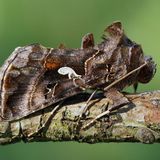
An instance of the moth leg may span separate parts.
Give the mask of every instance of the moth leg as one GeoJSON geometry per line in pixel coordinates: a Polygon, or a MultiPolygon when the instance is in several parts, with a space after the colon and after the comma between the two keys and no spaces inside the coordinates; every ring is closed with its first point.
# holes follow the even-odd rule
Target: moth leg
{"type": "Polygon", "coordinates": [[[106,87],[105,86],[104,91],[107,91],[116,84],[120,82],[121,81],[135,72],[139,70],[148,64],[147,63],[146,61],[145,63],[133,70],[129,72],[117,80],[116,80],[112,83],[106,87]]]}
{"type": "Polygon", "coordinates": [[[120,108],[129,103],[129,101],[124,95],[114,88],[109,89],[106,93],[105,91],[104,95],[110,100],[108,100],[107,105],[108,106],[106,111],[105,111],[102,113],[98,115],[92,120],[88,123],[82,127],[82,129],[86,129],[87,128],[96,122],[96,120],[97,120],[105,116],[110,114],[110,112],[120,108]]]}
{"type": "MultiPolygon", "coordinates": [[[[111,110],[108,110],[98,115],[92,120],[88,123],[81,127],[83,128],[80,129],[84,129],[83,130],[87,128],[96,122],[96,121],[104,116],[105,116],[109,115],[110,111],[111,110]]],[[[107,107],[109,103],[110,102],[107,102],[107,107]]]]}
{"type": "Polygon", "coordinates": [[[28,135],[28,137],[31,137],[39,133],[47,126],[51,123],[51,121],[58,109],[62,107],[62,103],[65,101],[61,101],[57,106],[53,108],[53,109],[50,113],[47,120],[41,125],[43,126],[40,126],[37,130],[36,132],[35,130],[35,132],[28,135]]]}
{"type": "Polygon", "coordinates": [[[133,84],[134,93],[138,92],[137,91],[138,86],[138,82],[137,82],[133,84]]]}
{"type": "Polygon", "coordinates": [[[76,87],[73,81],[68,79],[65,83],[56,83],[56,84],[50,93],[51,93],[50,97],[52,101],[57,101],[61,100],[59,104],[58,102],[58,105],[54,107],[52,111],[49,114],[47,120],[42,124],[43,123],[39,123],[41,124],[37,130],[38,131],[36,131],[32,134],[28,135],[28,137],[31,137],[38,133],[39,133],[44,129],[50,124],[52,119],[56,113],[58,109],[62,107],[62,103],[64,102],[65,97],[70,97],[78,93],[81,93],[82,91],[82,89],[78,87],[76,87]]]}
{"type": "Polygon", "coordinates": [[[90,96],[85,104],[84,108],[83,108],[82,112],[79,117],[79,120],[81,120],[81,118],[82,118],[85,113],[86,115],[87,110],[89,106],[89,103],[97,91],[96,89],[94,92],[93,90],[93,92],[90,96]]]}

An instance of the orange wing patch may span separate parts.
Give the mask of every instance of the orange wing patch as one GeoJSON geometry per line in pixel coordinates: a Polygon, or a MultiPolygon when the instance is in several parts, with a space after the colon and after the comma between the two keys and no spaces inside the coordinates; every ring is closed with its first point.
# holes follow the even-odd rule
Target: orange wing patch
{"type": "Polygon", "coordinates": [[[53,58],[47,58],[44,62],[44,68],[48,70],[52,70],[60,68],[62,63],[60,59],[55,57],[53,58]]]}

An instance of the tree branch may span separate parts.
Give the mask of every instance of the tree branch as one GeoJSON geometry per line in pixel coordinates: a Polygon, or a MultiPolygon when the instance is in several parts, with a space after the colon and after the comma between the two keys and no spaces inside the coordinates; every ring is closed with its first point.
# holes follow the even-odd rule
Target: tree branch
{"type": "Polygon", "coordinates": [[[92,104],[89,110],[89,115],[78,124],[77,119],[81,113],[86,102],[81,102],[73,104],[66,104],[58,110],[56,114],[52,117],[50,122],[49,122],[37,133],[38,129],[45,124],[53,109],[52,107],[48,107],[45,111],[43,110],[36,113],[24,119],[12,122],[0,122],[0,144],[8,144],[18,142],[22,140],[26,142],[41,141],[74,141],[90,143],[105,142],[138,142],[149,143],[160,142],[160,90],[156,91],[138,94],[130,95],[126,95],[129,99],[132,102],[117,111],[113,112],[109,117],[109,119],[103,118],[99,120],[94,124],[85,130],[82,130],[81,127],[103,111],[108,100],[106,97],[100,100],[95,99],[91,101],[92,104]]]}

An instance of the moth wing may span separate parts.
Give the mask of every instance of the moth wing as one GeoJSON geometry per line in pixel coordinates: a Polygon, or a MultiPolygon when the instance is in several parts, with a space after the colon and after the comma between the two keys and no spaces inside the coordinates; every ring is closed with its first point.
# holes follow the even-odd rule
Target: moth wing
{"type": "MultiPolygon", "coordinates": [[[[31,94],[33,91],[38,78],[43,72],[43,60],[46,55],[47,55],[48,51],[45,47],[36,44],[28,46],[22,47],[21,47],[15,50],[7,60],[2,67],[0,72],[1,76],[0,78],[1,86],[0,84],[1,90],[1,95],[0,99],[1,105],[0,112],[1,110],[1,117],[6,120],[10,120],[20,118],[28,114],[32,109],[30,105],[29,105],[31,98],[31,94]]],[[[43,94],[39,95],[40,99],[39,98],[39,103],[43,103],[45,101],[44,96],[43,94]]],[[[43,88],[42,87],[41,92],[42,93],[43,92],[43,88]]]]}
{"type": "Polygon", "coordinates": [[[60,61],[53,55],[52,58],[50,56],[52,49],[48,50],[48,49],[38,44],[33,45],[27,46],[16,49],[2,67],[0,73],[1,77],[0,81],[1,83],[0,88],[1,86],[1,95],[0,99],[1,105],[0,110],[2,119],[10,121],[22,118],[30,114],[46,107],[66,98],[76,94],[82,91],[79,87],[75,85],[74,81],[72,79],[68,79],[68,76],[61,75],[57,72],[57,68],[59,68],[60,61]]]}

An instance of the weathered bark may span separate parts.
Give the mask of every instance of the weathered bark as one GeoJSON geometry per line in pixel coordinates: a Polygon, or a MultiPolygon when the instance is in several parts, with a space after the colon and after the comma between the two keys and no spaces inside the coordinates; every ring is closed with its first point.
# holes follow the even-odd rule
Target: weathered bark
{"type": "Polygon", "coordinates": [[[78,124],[77,119],[81,113],[86,102],[82,102],[68,105],[66,104],[58,109],[56,114],[52,117],[50,122],[46,124],[44,128],[43,128],[37,133],[39,127],[43,126],[52,111],[53,108],[49,107],[44,111],[41,111],[32,115],[21,120],[16,121],[8,123],[9,122],[0,122],[0,144],[8,144],[18,142],[22,140],[26,142],[41,141],[76,141],[89,143],[106,142],[138,142],[149,143],[160,142],[160,91],[155,91],[151,92],[147,92],[139,94],[125,95],[130,99],[131,103],[116,111],[111,114],[108,119],[102,118],[85,130],[82,130],[80,127],[86,124],[93,118],[104,110],[104,107],[108,100],[104,98],[98,101],[96,100],[91,101],[92,104],[89,110],[89,115],[78,124]]]}

